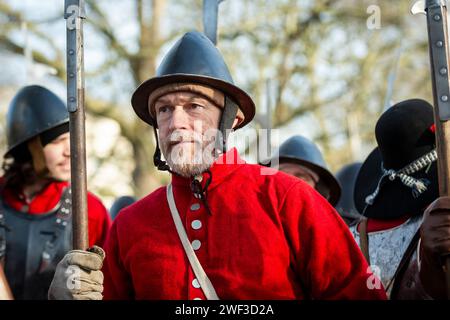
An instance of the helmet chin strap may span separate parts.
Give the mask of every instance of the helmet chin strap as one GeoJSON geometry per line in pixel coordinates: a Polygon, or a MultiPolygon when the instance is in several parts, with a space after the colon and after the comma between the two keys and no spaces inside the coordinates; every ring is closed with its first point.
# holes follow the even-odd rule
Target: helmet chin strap
{"type": "Polygon", "coordinates": [[[234,121],[235,121],[238,109],[238,105],[232,100],[227,96],[225,96],[225,104],[224,109],[222,113],[219,125],[219,131],[217,135],[215,143],[215,147],[216,153],[225,153],[227,150],[227,141],[229,133],[233,126],[234,121]]]}
{"type": "Polygon", "coordinates": [[[156,146],[155,151],[153,157],[153,161],[158,170],[163,171],[167,171],[171,173],[174,173],[166,162],[161,159],[161,153],[159,145],[159,141],[156,127],[156,123],[153,127],[154,134],[156,141],[156,146]]]}

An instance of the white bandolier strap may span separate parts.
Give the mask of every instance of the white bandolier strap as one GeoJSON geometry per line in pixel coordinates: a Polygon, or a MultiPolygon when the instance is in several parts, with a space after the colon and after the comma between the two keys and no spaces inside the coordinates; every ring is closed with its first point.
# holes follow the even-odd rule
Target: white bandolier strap
{"type": "Polygon", "coordinates": [[[197,279],[205,295],[208,300],[220,300],[210,280],[206,274],[201,264],[196,255],[188,238],[175,203],[171,184],[169,184],[166,189],[166,194],[169,206],[176,228],[184,249],[192,268],[197,279]]]}
{"type": "Polygon", "coordinates": [[[388,177],[390,181],[394,181],[397,177],[406,186],[412,189],[412,194],[414,198],[419,197],[422,193],[426,191],[430,182],[426,179],[417,179],[410,176],[412,174],[422,170],[430,165],[437,160],[437,152],[435,149],[430,152],[422,156],[410,164],[401,169],[397,171],[393,170],[386,170],[382,163],[382,168],[383,174],[379,180],[377,187],[374,192],[366,197],[365,201],[367,205],[372,205],[380,190],[381,184],[385,177],[388,177]]]}

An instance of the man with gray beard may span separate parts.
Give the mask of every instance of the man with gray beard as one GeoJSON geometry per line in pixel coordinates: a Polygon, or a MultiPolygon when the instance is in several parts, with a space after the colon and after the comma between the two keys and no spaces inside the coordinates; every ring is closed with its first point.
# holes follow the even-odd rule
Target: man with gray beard
{"type": "Polygon", "coordinates": [[[346,225],[328,202],[303,181],[281,172],[265,175],[263,167],[244,163],[235,149],[226,150],[227,136],[231,129],[237,130],[250,122],[255,114],[255,107],[251,98],[241,89],[235,85],[221,54],[209,39],[199,32],[189,32],[176,42],[159,66],[156,76],[139,85],[132,98],[132,105],[138,116],[153,127],[157,140],[154,163],[158,169],[169,171],[172,177],[170,184],[157,190],[123,210],[114,222],[105,245],[106,258],[89,251],[71,251],[60,263],[49,292],[51,299],[94,299],[103,291],[103,299],[175,299],[179,300],[220,299],[385,299],[386,295],[380,282],[370,270],[346,225]],[[77,274],[69,270],[77,268],[81,270],[77,274]],[[101,269],[104,278],[97,277],[101,269]],[[160,147],[165,160],[161,156],[160,147]]]}
{"type": "MultiPolygon", "coordinates": [[[[194,122],[194,131],[192,132],[182,129],[176,129],[168,135],[168,140],[161,142],[162,153],[167,156],[166,162],[172,170],[182,176],[188,178],[202,173],[208,169],[213,163],[215,159],[214,154],[214,147],[215,136],[220,133],[212,127],[203,133],[203,122],[198,120],[194,122]]],[[[194,96],[194,93],[181,93],[187,99],[194,96]]],[[[172,97],[170,93],[165,99],[172,97]]],[[[204,101],[206,106],[208,101],[204,101]]],[[[196,98],[202,100],[199,96],[196,98]]],[[[209,126],[210,122],[205,124],[209,126]]],[[[162,103],[163,100],[158,103],[162,103]]],[[[216,108],[210,108],[215,110],[216,108]]]]}

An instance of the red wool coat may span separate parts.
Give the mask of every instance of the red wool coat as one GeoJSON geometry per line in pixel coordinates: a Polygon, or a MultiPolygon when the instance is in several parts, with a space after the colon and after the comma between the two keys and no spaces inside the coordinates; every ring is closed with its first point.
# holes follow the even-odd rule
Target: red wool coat
{"type": "MultiPolygon", "coordinates": [[[[226,160],[237,158],[234,164],[214,164],[211,169],[212,181],[208,189],[208,203],[211,210],[210,216],[201,202],[190,192],[190,180],[174,175],[172,179],[175,201],[188,236],[205,271],[215,288],[220,299],[304,299],[306,295],[315,299],[387,299],[383,287],[368,289],[368,279],[372,276],[363,257],[347,226],[325,199],[303,181],[280,172],[273,175],[260,175],[261,166],[244,164],[234,149],[226,154],[226,160]]],[[[104,275],[104,299],[206,299],[196,280],[180,241],[166,199],[166,188],[162,187],[151,194],[122,211],[114,222],[105,245],[106,257],[103,269],[104,275]]],[[[208,176],[204,174],[203,184],[208,176]]]]}
{"type": "MultiPolygon", "coordinates": [[[[68,186],[68,182],[52,182],[43,190],[29,203],[26,202],[23,195],[18,195],[7,189],[4,190],[2,195],[3,201],[11,207],[17,210],[26,212],[32,215],[37,215],[51,211],[58,203],[62,195],[64,188],[68,186]],[[26,205],[27,209],[23,210],[26,205]]],[[[90,246],[94,245],[103,246],[106,239],[107,233],[111,225],[111,220],[107,210],[104,206],[99,198],[89,192],[87,197],[88,215],[88,226],[89,244],[90,246]]],[[[0,183],[2,182],[0,177],[0,183]]]]}

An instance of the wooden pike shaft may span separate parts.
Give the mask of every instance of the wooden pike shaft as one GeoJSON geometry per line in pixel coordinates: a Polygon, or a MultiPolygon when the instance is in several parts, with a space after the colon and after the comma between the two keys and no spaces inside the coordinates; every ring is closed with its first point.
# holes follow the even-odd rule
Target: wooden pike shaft
{"type": "MultiPolygon", "coordinates": [[[[439,192],[440,196],[450,196],[450,111],[450,95],[449,70],[449,56],[447,20],[447,8],[438,0],[427,0],[425,6],[427,13],[427,24],[429,37],[429,41],[431,72],[434,102],[434,117],[436,128],[436,138],[438,159],[437,163],[438,167],[438,172],[439,192]]],[[[445,257],[447,296],[450,300],[450,256],[445,257]]]]}
{"type": "Polygon", "coordinates": [[[85,125],[85,112],[84,97],[85,93],[84,78],[83,20],[85,16],[83,0],[65,0],[65,18],[67,22],[67,102],[70,115],[71,170],[72,205],[73,227],[73,248],[77,249],[85,250],[89,247],[88,234],[87,195],[85,125]]]}
{"type": "MultiPolygon", "coordinates": [[[[70,116],[71,170],[72,215],[73,219],[73,248],[84,250],[89,247],[88,234],[87,198],[86,160],[85,143],[85,119],[84,108],[80,108],[75,112],[71,112],[70,116]]],[[[80,90],[79,97],[84,96],[84,90],[80,90]]]]}

